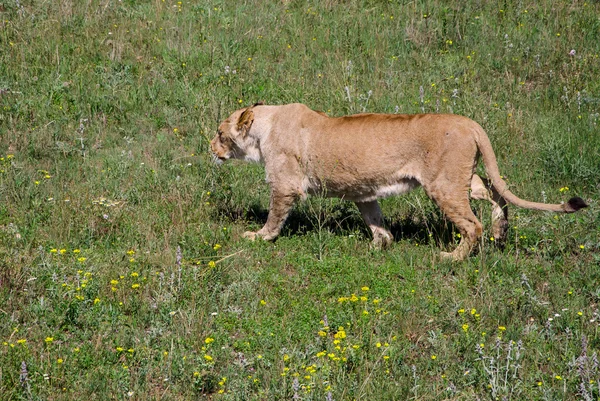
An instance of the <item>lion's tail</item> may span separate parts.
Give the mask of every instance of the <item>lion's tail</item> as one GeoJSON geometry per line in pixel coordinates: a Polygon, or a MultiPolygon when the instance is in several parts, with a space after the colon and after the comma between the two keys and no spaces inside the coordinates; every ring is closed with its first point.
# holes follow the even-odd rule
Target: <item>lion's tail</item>
{"type": "Polygon", "coordinates": [[[582,198],[576,197],[571,198],[567,203],[555,204],[550,204],[527,201],[518,197],[509,190],[508,186],[501,176],[498,167],[497,161],[489,139],[483,128],[478,125],[475,134],[475,139],[480,153],[482,157],[486,172],[496,190],[506,201],[517,206],[528,209],[558,212],[568,213],[572,213],[588,206],[582,198]]]}

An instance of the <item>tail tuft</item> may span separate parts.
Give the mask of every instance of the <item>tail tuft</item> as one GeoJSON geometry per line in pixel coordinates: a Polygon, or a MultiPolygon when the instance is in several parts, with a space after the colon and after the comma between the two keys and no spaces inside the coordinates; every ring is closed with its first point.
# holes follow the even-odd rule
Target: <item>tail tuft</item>
{"type": "Polygon", "coordinates": [[[564,209],[566,213],[572,213],[584,208],[588,207],[588,206],[582,198],[578,197],[573,197],[564,205],[564,209]]]}

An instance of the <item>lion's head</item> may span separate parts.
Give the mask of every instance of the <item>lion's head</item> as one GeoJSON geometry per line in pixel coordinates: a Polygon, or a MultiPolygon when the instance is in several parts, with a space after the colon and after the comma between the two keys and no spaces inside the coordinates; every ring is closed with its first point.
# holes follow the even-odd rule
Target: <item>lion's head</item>
{"type": "Polygon", "coordinates": [[[243,159],[249,161],[259,162],[262,159],[256,138],[250,135],[250,130],[254,121],[254,115],[253,108],[263,103],[258,103],[253,106],[243,109],[237,110],[218,126],[217,134],[210,143],[212,153],[221,161],[232,159],[243,159]]]}

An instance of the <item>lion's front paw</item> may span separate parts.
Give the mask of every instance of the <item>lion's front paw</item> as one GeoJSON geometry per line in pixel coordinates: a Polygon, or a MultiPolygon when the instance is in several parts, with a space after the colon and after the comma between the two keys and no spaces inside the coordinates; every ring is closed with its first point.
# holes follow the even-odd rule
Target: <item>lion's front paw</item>
{"type": "Polygon", "coordinates": [[[384,249],[390,246],[393,242],[393,235],[388,231],[384,229],[377,229],[373,234],[373,239],[371,244],[373,248],[380,249],[384,249]]]}
{"type": "Polygon", "coordinates": [[[451,262],[455,262],[459,260],[454,252],[440,252],[440,258],[442,261],[446,260],[451,262]]]}
{"type": "Polygon", "coordinates": [[[441,260],[445,260],[455,262],[459,262],[465,260],[469,253],[465,253],[462,249],[459,248],[453,252],[449,253],[450,252],[440,252],[440,256],[441,260]]]}
{"type": "Polygon", "coordinates": [[[453,253],[445,252],[440,252],[440,256],[441,260],[446,260],[453,261],[454,259],[454,257],[453,253]]]}
{"type": "Polygon", "coordinates": [[[247,231],[243,233],[242,237],[250,240],[253,241],[257,238],[257,232],[249,231],[247,231]]]}
{"type": "Polygon", "coordinates": [[[262,230],[260,230],[256,232],[248,231],[243,234],[243,237],[252,241],[256,240],[257,239],[261,239],[267,241],[273,241],[277,236],[277,234],[270,233],[266,233],[262,230]]]}

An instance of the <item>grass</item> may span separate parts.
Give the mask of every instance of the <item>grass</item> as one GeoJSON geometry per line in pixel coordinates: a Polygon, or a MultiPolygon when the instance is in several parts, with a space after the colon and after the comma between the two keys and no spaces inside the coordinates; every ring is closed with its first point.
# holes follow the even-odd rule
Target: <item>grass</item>
{"type": "MultiPolygon", "coordinates": [[[[51,2],[24,0],[0,3],[0,399],[189,399],[414,400],[463,399],[552,400],[599,399],[600,240],[599,236],[600,118],[600,5],[591,1],[488,2],[430,1],[269,2],[92,0],[51,2]],[[262,100],[270,104],[301,102],[334,115],[361,112],[449,112],[469,116],[485,126],[512,190],[524,198],[558,203],[578,194],[591,204],[589,209],[573,215],[556,215],[513,209],[507,249],[496,250],[487,231],[476,254],[463,263],[440,263],[437,252],[457,245],[456,233],[422,191],[381,202],[396,241],[388,251],[371,250],[369,235],[353,205],[337,200],[311,199],[297,206],[276,243],[246,242],[240,234],[263,225],[269,200],[262,167],[233,162],[218,168],[209,161],[208,144],[219,122],[234,109],[262,100]]],[[[473,206],[489,231],[489,208],[474,201],[473,206]]]]}

